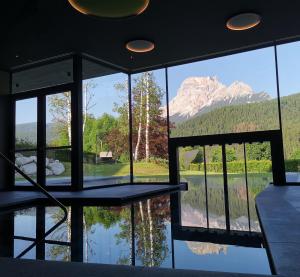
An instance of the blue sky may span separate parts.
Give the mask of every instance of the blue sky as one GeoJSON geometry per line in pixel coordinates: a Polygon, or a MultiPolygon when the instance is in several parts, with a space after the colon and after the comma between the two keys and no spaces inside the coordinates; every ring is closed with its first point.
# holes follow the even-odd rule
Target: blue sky
{"type": "MultiPolygon", "coordinates": [[[[266,48],[242,53],[214,59],[177,66],[169,68],[169,94],[170,100],[175,97],[178,89],[183,81],[187,78],[193,76],[216,76],[222,84],[229,85],[235,81],[242,81],[252,87],[254,91],[259,92],[264,91],[269,93],[272,97],[276,97],[276,82],[274,52],[274,47],[266,48]]],[[[278,46],[278,55],[280,88],[281,96],[289,95],[296,92],[300,92],[300,42],[278,46]]],[[[96,105],[90,112],[96,116],[99,116],[105,112],[112,114],[113,103],[120,103],[120,93],[115,90],[114,84],[128,80],[126,75],[121,73],[93,79],[97,86],[94,91],[95,95],[93,100],[96,105]]],[[[36,121],[36,104],[35,100],[23,100],[17,104],[17,122],[20,123],[32,122],[36,121]]],[[[156,70],[154,72],[157,82],[165,90],[165,74],[164,70],[156,70]]],[[[48,120],[51,120],[51,116],[48,116],[48,120]]]]}

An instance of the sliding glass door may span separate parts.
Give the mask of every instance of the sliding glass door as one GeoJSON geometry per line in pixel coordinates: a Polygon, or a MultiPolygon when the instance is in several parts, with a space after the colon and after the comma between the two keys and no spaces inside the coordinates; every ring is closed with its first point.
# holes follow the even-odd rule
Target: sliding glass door
{"type": "MultiPolygon", "coordinates": [[[[71,91],[53,93],[50,90],[48,94],[24,99],[16,99],[15,104],[15,164],[25,173],[41,185],[55,187],[71,186],[71,143],[72,139],[71,136],[72,130],[71,123],[72,119],[71,112],[71,91]]],[[[15,186],[32,186],[29,182],[23,178],[19,174],[15,174],[15,186]]]]}

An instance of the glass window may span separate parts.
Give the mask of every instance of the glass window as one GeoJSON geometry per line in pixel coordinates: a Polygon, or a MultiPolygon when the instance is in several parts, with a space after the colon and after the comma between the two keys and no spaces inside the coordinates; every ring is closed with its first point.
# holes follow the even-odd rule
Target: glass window
{"type": "MultiPolygon", "coordinates": [[[[130,181],[130,165],[129,142],[129,116],[128,93],[128,75],[121,73],[117,73],[106,75],[108,71],[102,72],[101,68],[96,69],[98,76],[93,78],[84,80],[82,93],[83,103],[83,160],[84,186],[87,187],[107,185],[121,183],[126,183],[130,181]]],[[[85,72],[91,72],[88,67],[85,72]]]]}
{"type": "Polygon", "coordinates": [[[71,109],[71,91],[64,92],[50,95],[46,95],[46,144],[48,147],[52,147],[71,146],[71,122],[72,118],[71,109]]]}
{"type": "Polygon", "coordinates": [[[25,70],[13,73],[12,78],[12,92],[17,93],[37,89],[68,83],[71,83],[73,80],[73,59],[65,60],[40,66],[25,70]]]}
{"type": "Polygon", "coordinates": [[[37,146],[37,98],[28,98],[30,99],[20,100],[16,101],[15,108],[16,109],[15,114],[15,150],[22,149],[35,149],[37,146]]]}
{"type": "Polygon", "coordinates": [[[274,49],[271,47],[203,61],[182,65],[169,68],[169,97],[170,101],[169,105],[170,115],[171,137],[194,136],[266,130],[279,129],[277,100],[276,79],[274,59],[274,49]]]}
{"type": "Polygon", "coordinates": [[[72,139],[71,134],[72,130],[71,125],[72,116],[71,111],[71,91],[64,92],[45,96],[46,97],[46,159],[45,164],[46,168],[45,172],[46,176],[46,185],[71,185],[71,149],[72,139]]]}
{"type": "Polygon", "coordinates": [[[132,85],[131,89],[132,95],[132,134],[133,158],[134,162],[133,166],[134,182],[169,182],[168,169],[168,132],[166,108],[166,94],[165,89],[166,85],[165,74],[165,70],[157,70],[150,72],[145,72],[138,74],[132,75],[132,85]]]}
{"type": "Polygon", "coordinates": [[[300,108],[300,89],[299,76],[300,66],[298,62],[300,55],[300,42],[295,42],[278,46],[278,67],[279,71],[280,97],[282,121],[283,141],[284,145],[285,165],[287,182],[300,182],[300,108]]]}

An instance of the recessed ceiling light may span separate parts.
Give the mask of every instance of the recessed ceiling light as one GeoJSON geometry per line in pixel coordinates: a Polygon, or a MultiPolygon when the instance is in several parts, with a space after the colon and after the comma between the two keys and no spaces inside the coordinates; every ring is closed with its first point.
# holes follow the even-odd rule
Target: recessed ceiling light
{"type": "Polygon", "coordinates": [[[139,53],[143,53],[152,51],[155,47],[155,44],[152,42],[147,40],[139,39],[137,40],[133,40],[126,43],[126,47],[129,51],[139,53]]]}
{"type": "Polygon", "coordinates": [[[228,19],[226,26],[228,29],[236,31],[240,31],[250,29],[258,25],[261,21],[261,16],[255,13],[243,13],[236,15],[228,19]]]}
{"type": "Polygon", "coordinates": [[[150,0],[92,0],[68,0],[72,7],[78,11],[83,14],[96,16],[106,18],[121,18],[133,16],[141,14],[145,11],[149,4],[150,0]]]}

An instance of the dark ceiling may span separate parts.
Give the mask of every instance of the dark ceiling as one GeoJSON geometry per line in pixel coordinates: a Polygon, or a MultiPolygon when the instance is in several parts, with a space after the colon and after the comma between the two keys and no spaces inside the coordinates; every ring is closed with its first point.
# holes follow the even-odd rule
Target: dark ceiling
{"type": "Polygon", "coordinates": [[[1,34],[0,57],[0,68],[5,70],[27,63],[71,52],[79,52],[88,54],[133,71],[174,63],[253,45],[257,45],[300,35],[300,1],[290,0],[285,1],[251,0],[151,0],[149,8],[142,15],[132,18],[121,20],[106,20],[83,15],[74,10],[66,0],[9,0],[2,4],[0,15],[0,30],[1,34]],[[236,32],[228,31],[225,27],[226,19],[232,15],[246,11],[252,11],[261,14],[263,20],[260,26],[254,29],[242,32],[236,32]],[[153,52],[146,54],[130,54],[124,47],[125,42],[137,38],[145,38],[155,41],[156,48],[153,52]]]}

